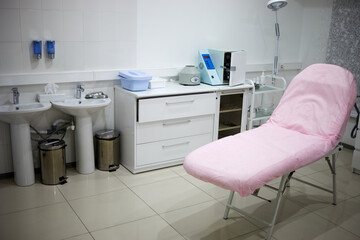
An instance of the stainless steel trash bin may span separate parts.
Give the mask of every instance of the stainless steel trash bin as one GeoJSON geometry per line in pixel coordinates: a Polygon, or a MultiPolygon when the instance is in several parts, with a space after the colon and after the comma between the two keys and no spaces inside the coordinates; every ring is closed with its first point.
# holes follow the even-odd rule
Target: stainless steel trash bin
{"type": "Polygon", "coordinates": [[[40,153],[41,175],[41,180],[43,184],[51,185],[62,184],[66,183],[66,158],[65,149],[66,145],[63,140],[53,139],[49,139],[40,143],[39,148],[40,153]]]}
{"type": "Polygon", "coordinates": [[[119,168],[120,160],[120,150],[119,139],[120,133],[115,130],[100,130],[95,133],[95,154],[96,166],[99,170],[108,171],[114,171],[119,168]]]}

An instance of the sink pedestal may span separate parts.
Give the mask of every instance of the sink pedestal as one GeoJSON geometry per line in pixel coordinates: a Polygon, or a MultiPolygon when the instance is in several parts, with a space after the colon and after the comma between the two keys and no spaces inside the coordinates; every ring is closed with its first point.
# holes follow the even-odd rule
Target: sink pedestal
{"type": "Polygon", "coordinates": [[[92,119],[88,116],[81,116],[83,117],[77,116],[79,117],[75,117],[76,127],[75,131],[76,161],[76,168],[79,173],[84,174],[89,174],[95,171],[94,149],[93,140],[92,119]]]}
{"type": "Polygon", "coordinates": [[[34,166],[32,152],[30,132],[30,128],[28,123],[24,123],[20,124],[10,124],[11,132],[12,153],[13,159],[14,179],[16,184],[20,186],[28,186],[34,184],[35,182],[34,166]]]}

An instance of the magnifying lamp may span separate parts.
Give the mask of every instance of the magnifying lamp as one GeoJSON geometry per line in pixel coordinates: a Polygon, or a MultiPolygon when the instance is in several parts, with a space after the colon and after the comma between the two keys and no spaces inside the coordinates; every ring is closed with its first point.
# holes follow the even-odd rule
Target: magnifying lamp
{"type": "Polygon", "coordinates": [[[278,73],[278,57],[279,47],[280,31],[278,21],[277,11],[281,8],[285,7],[287,4],[287,0],[269,0],[267,4],[267,7],[275,12],[276,20],[275,26],[276,40],[275,54],[274,59],[273,72],[273,76],[276,76],[278,73]]]}
{"type": "Polygon", "coordinates": [[[287,5],[287,1],[285,0],[270,0],[269,2],[268,0],[267,6],[268,8],[273,10],[276,11],[281,8],[286,6],[287,5]]]}

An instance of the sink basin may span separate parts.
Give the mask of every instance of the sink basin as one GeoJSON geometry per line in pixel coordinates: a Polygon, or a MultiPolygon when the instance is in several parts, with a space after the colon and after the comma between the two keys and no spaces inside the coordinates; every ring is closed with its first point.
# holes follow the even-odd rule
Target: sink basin
{"type": "Polygon", "coordinates": [[[34,184],[35,180],[33,156],[32,155],[31,137],[30,134],[30,122],[35,120],[41,116],[40,113],[47,110],[51,107],[51,103],[41,103],[33,102],[35,103],[19,104],[13,105],[15,104],[4,105],[0,106],[0,121],[2,121],[10,124],[11,137],[12,155],[13,159],[14,179],[16,184],[20,186],[28,186],[34,184]]]}
{"type": "Polygon", "coordinates": [[[52,102],[53,106],[58,109],[65,113],[69,114],[76,117],[80,117],[91,116],[89,115],[98,111],[102,108],[110,104],[111,103],[111,99],[107,98],[108,99],[69,99],[63,102],[52,102]]]}
{"type": "Polygon", "coordinates": [[[71,115],[75,117],[75,136],[76,158],[76,167],[78,172],[84,174],[89,174],[95,171],[94,149],[93,142],[93,133],[91,113],[92,114],[99,111],[103,108],[107,106],[111,103],[111,99],[108,98],[104,99],[68,99],[63,102],[53,102],[53,107],[67,114],[71,115]]]}
{"type": "Polygon", "coordinates": [[[4,105],[0,106],[0,121],[2,121],[11,124],[17,124],[28,123],[38,116],[39,116],[39,112],[45,111],[49,109],[52,105],[49,103],[39,103],[35,102],[37,103],[18,104],[16,105],[12,104],[4,105]]]}

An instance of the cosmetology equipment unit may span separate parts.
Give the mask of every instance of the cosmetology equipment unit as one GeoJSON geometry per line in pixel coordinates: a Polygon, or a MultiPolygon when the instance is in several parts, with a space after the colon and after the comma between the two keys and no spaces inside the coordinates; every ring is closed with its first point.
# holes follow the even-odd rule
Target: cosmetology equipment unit
{"type": "Polygon", "coordinates": [[[245,82],[245,75],[246,53],[245,51],[228,51],[205,49],[200,49],[199,52],[198,57],[200,74],[201,78],[201,82],[211,85],[225,85],[234,86],[242,84],[245,82]]]}
{"type": "Polygon", "coordinates": [[[219,78],[223,80],[223,84],[227,84],[231,86],[239,85],[245,83],[245,77],[246,55],[246,51],[229,51],[215,50],[209,49],[210,54],[213,59],[214,66],[218,74],[219,78]]]}

